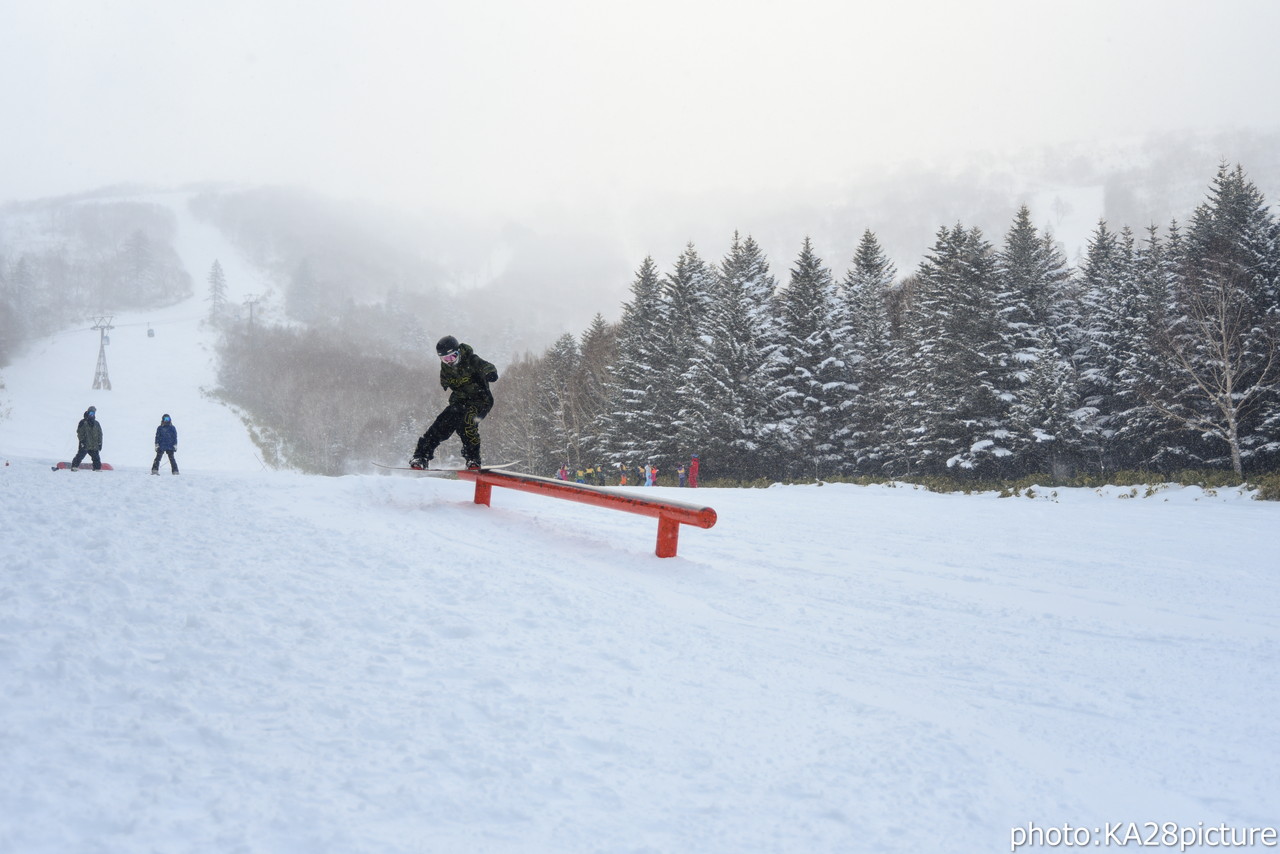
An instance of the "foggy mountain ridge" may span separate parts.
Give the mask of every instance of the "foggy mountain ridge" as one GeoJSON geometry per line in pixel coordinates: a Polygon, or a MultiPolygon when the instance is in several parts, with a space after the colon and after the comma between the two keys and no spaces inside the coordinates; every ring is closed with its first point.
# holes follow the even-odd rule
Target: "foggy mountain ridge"
{"type": "MultiPolygon", "coordinates": [[[[352,309],[379,305],[396,323],[368,317],[358,335],[402,335],[412,329],[419,345],[448,330],[486,345],[486,351],[504,359],[543,350],[564,333],[580,334],[598,312],[611,322],[619,317],[637,266],[649,255],[665,273],[689,243],[710,263],[719,262],[736,232],[756,238],[781,283],[806,236],[835,275],[842,277],[864,229],[874,231],[901,275],[910,274],[930,247],[938,228],[959,223],[980,228],[994,243],[1003,236],[1020,204],[1030,206],[1034,222],[1056,235],[1069,262],[1079,258],[1099,220],[1136,230],[1188,219],[1204,196],[1219,163],[1239,164],[1269,200],[1280,194],[1280,131],[1154,138],[1101,145],[1067,144],[1006,157],[957,157],[948,163],[892,170],[852,185],[792,197],[783,193],[647,200],[570,220],[480,221],[426,208],[414,213],[329,197],[301,188],[200,184],[171,192],[170,199],[189,197],[192,212],[221,229],[263,273],[280,311],[308,323],[353,326],[352,309]],[[298,308],[299,271],[310,276],[311,304],[298,308]]],[[[131,233],[143,232],[159,247],[169,239],[171,214],[153,201],[162,191],[131,184],[57,198],[0,204],[0,281],[14,287],[15,272],[27,257],[25,276],[43,276],[43,289],[70,287],[58,271],[70,261],[83,265],[116,251],[131,233]]],[[[67,300],[61,323],[116,306],[86,302],[82,293],[67,300]]],[[[207,288],[208,270],[187,270],[197,294],[207,288]]]]}

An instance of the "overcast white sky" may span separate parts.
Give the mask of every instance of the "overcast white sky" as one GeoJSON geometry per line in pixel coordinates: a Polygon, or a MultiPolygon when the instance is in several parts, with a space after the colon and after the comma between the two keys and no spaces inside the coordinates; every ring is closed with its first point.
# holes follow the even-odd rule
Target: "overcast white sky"
{"type": "Polygon", "coordinates": [[[812,188],[915,158],[1180,129],[1276,128],[1280,122],[1280,2],[1269,0],[900,0],[873,3],[854,0],[501,0],[430,2],[367,0],[0,0],[0,200],[36,198],[129,181],[168,184],[207,180],[285,183],[403,205],[522,215],[545,208],[588,208],[601,199],[635,199],[659,192],[769,192],[791,187],[812,188]]]}

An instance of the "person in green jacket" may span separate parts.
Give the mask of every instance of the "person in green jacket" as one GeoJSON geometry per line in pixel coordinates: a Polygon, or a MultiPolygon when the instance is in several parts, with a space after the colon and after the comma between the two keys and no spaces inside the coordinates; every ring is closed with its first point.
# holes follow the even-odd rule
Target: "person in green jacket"
{"type": "Polygon", "coordinates": [[[446,335],[437,342],[436,349],[441,362],[440,381],[442,388],[450,392],[449,403],[418,441],[410,466],[416,469],[426,469],[438,445],[455,432],[462,441],[462,452],[469,469],[481,468],[479,423],[488,414],[495,401],[488,385],[499,380],[495,366],[477,355],[469,344],[461,343],[453,335],[446,335]]]}
{"type": "Polygon", "coordinates": [[[101,463],[100,454],[103,444],[103,434],[101,426],[96,419],[96,407],[90,406],[84,414],[76,429],[78,441],[78,451],[71,463],[71,471],[77,471],[86,454],[92,459],[92,470],[101,471],[101,463]]]}

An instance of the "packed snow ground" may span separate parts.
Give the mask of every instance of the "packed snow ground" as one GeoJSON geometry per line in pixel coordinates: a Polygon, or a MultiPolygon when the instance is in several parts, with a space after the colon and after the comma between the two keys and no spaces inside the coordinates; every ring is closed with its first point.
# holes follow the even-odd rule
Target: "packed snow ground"
{"type": "MultiPolygon", "coordinates": [[[[1233,491],[1044,490],[1036,499],[938,495],[908,488],[835,485],[743,490],[644,490],[715,506],[720,520],[712,530],[682,528],[679,558],[656,559],[654,520],[497,489],[490,509],[473,504],[469,483],[383,473],[323,479],[262,469],[238,419],[200,392],[213,381],[198,296],[150,339],[113,333],[108,355],[114,390],[89,391],[98,342],[81,331],[54,337],[3,372],[0,504],[0,851],[28,852],[969,852],[1009,850],[1013,827],[1140,822],[1272,827],[1280,814],[1279,631],[1280,507],[1233,491]],[[74,448],[73,426],[91,402],[102,418],[111,473],[49,471],[74,448]],[[152,432],[166,410],[178,426],[181,476],[149,477],[152,432]]],[[[199,282],[217,238],[209,234],[188,263],[199,282]]]]}

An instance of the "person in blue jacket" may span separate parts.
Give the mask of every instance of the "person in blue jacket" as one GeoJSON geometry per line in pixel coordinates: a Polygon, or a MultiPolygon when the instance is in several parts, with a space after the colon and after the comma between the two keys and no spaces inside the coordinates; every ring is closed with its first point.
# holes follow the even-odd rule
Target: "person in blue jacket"
{"type": "Polygon", "coordinates": [[[161,422],[155,433],[155,446],[156,454],[150,474],[158,475],[158,470],[162,457],[167,454],[173,476],[179,474],[179,472],[175,457],[177,442],[177,432],[168,413],[162,416],[161,422]]]}

